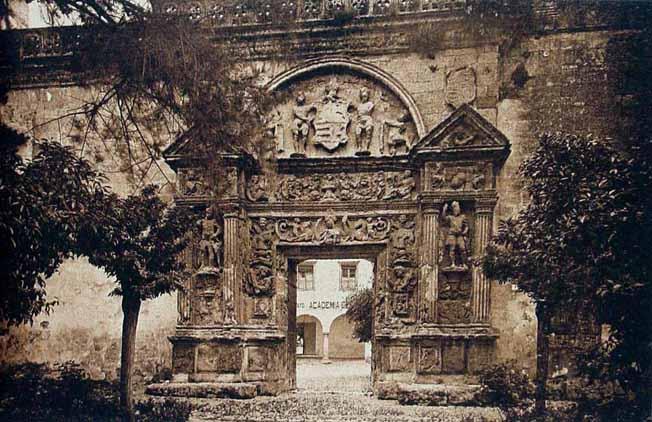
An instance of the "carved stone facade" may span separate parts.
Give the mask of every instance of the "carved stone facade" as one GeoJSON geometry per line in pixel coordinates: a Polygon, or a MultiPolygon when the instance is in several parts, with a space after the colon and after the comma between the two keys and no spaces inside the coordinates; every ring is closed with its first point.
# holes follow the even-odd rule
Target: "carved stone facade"
{"type": "MultiPolygon", "coordinates": [[[[416,122],[421,122],[392,90],[371,77],[346,68],[300,74],[275,85],[279,100],[267,131],[277,141],[277,172],[262,173],[251,159],[226,160],[233,188],[220,190],[203,179],[191,160],[185,159],[183,147],[172,147],[166,152],[180,173],[180,202],[209,209],[197,224],[199,264],[197,273],[189,282],[188,295],[181,295],[179,324],[173,340],[177,379],[241,382],[257,380],[265,391],[277,392],[294,386],[295,292],[296,265],[301,259],[325,257],[365,258],[374,262],[374,387],[390,381],[427,382],[436,374],[473,374],[491,359],[496,334],[489,323],[489,287],[476,262],[488,241],[496,196],[495,173],[509,153],[509,143],[495,128],[463,101],[449,117],[424,136],[419,137],[416,122]],[[231,348],[213,349],[213,341],[235,345],[231,348]],[[197,352],[189,367],[189,347],[197,352]],[[223,252],[212,252],[217,245],[223,252]]],[[[469,99],[469,93],[462,90],[450,98],[469,99]]],[[[468,74],[456,78],[468,81],[468,74]]]]}
{"type": "Polygon", "coordinates": [[[278,96],[285,99],[280,101],[268,120],[282,122],[274,125],[273,137],[277,146],[277,151],[280,158],[324,157],[337,156],[371,156],[406,154],[418,138],[417,128],[411,114],[394,92],[367,76],[344,71],[335,74],[325,75],[318,73],[306,75],[299,80],[294,80],[291,85],[287,84],[278,88],[278,96]]]}

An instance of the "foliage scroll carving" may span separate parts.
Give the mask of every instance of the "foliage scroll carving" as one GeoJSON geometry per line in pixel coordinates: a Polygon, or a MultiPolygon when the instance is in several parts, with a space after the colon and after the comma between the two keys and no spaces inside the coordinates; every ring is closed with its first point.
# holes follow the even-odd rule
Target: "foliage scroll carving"
{"type": "Polygon", "coordinates": [[[415,179],[410,169],[398,172],[335,173],[314,175],[278,175],[275,180],[263,175],[252,175],[247,186],[246,193],[247,199],[253,202],[314,201],[326,202],[331,201],[380,200],[409,200],[415,198],[415,179]]]}

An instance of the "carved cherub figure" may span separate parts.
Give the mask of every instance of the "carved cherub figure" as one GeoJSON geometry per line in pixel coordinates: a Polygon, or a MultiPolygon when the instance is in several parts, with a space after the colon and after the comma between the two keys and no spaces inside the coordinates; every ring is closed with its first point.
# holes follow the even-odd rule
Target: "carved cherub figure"
{"type": "Polygon", "coordinates": [[[356,134],[356,148],[358,152],[368,152],[370,148],[371,144],[374,127],[371,115],[374,109],[375,104],[369,100],[369,93],[367,88],[364,87],[360,89],[359,97],[361,102],[357,107],[358,114],[356,122],[356,126],[355,130],[356,134]]]}
{"type": "Polygon", "coordinates": [[[389,148],[389,152],[392,156],[396,154],[398,149],[405,146],[406,153],[409,150],[411,143],[406,134],[406,125],[411,119],[410,114],[405,111],[397,120],[389,119],[385,120],[384,123],[389,129],[388,131],[387,142],[389,148]]]}
{"type": "Polygon", "coordinates": [[[451,267],[462,268],[466,267],[465,263],[467,256],[467,240],[469,229],[468,222],[465,215],[461,211],[459,202],[453,201],[451,205],[452,211],[452,215],[447,214],[449,204],[445,204],[442,213],[442,217],[448,229],[443,252],[448,254],[451,267]]]}

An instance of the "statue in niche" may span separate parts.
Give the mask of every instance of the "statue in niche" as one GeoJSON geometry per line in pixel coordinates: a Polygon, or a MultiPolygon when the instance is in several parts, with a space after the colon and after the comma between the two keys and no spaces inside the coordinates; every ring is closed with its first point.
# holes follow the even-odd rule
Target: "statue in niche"
{"type": "Polygon", "coordinates": [[[343,99],[338,96],[338,86],[335,80],[332,80],[325,89],[321,107],[317,108],[317,113],[314,120],[315,134],[314,144],[321,146],[330,152],[336,150],[339,146],[348,142],[348,136],[347,132],[351,119],[349,110],[351,106],[349,102],[343,99]]]}
{"type": "Polygon", "coordinates": [[[367,88],[364,87],[360,89],[359,97],[361,102],[357,107],[358,114],[357,118],[355,131],[356,133],[356,155],[370,155],[370,149],[374,127],[373,119],[371,115],[373,111],[375,104],[369,100],[369,93],[367,88]]]}
{"type": "MultiPolygon", "coordinates": [[[[411,121],[410,115],[406,110],[397,120],[387,119],[383,122],[383,131],[386,126],[388,128],[387,141],[388,148],[390,155],[395,156],[399,148],[404,148],[406,154],[411,146],[411,142],[408,138],[406,132],[406,124],[411,121]]],[[[382,152],[384,152],[384,148],[382,152]]]]}
{"type": "Polygon", "coordinates": [[[447,254],[450,261],[449,268],[454,269],[468,269],[466,262],[468,258],[468,250],[467,245],[469,228],[467,218],[461,211],[459,202],[455,201],[451,202],[452,215],[447,215],[448,207],[448,203],[443,206],[442,217],[444,225],[448,227],[444,247],[441,253],[447,254]]]}
{"type": "Polygon", "coordinates": [[[387,185],[386,192],[382,199],[405,199],[409,198],[414,187],[414,182],[411,170],[406,170],[401,173],[389,176],[387,185]]]}
{"type": "Polygon", "coordinates": [[[201,234],[201,239],[199,243],[200,260],[202,268],[215,268],[221,266],[221,259],[220,254],[222,247],[222,242],[220,238],[222,233],[221,227],[213,217],[212,209],[208,207],[204,218],[198,222],[198,224],[201,234]]]}
{"type": "Polygon", "coordinates": [[[307,143],[311,125],[315,117],[314,113],[317,108],[311,104],[305,105],[306,98],[303,92],[298,92],[295,100],[296,104],[293,109],[292,135],[294,143],[294,153],[290,156],[299,157],[305,157],[307,143]]]}

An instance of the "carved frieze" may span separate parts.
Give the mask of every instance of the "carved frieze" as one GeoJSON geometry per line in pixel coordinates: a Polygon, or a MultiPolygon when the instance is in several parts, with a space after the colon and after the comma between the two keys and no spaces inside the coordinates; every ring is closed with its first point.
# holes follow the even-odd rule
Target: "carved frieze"
{"type": "Polygon", "coordinates": [[[410,170],[396,172],[334,173],[307,175],[291,175],[281,174],[276,176],[252,175],[249,180],[246,191],[247,199],[254,202],[307,201],[318,201],[322,202],[333,201],[374,200],[404,200],[413,199],[415,195],[415,178],[410,170]]]}
{"type": "MultiPolygon", "coordinates": [[[[286,275],[285,261],[276,252],[277,242],[322,244],[329,245],[389,241],[387,285],[390,291],[398,293],[407,293],[413,290],[417,282],[417,272],[415,223],[414,216],[405,214],[381,217],[337,215],[331,211],[325,215],[310,217],[271,218],[267,217],[252,218],[249,224],[250,244],[244,242],[243,248],[249,250],[247,275],[244,288],[251,296],[266,296],[273,293],[276,278],[286,275]]],[[[384,274],[379,279],[386,279],[384,274]]]]}
{"type": "Polygon", "coordinates": [[[490,188],[492,176],[490,163],[465,162],[455,163],[457,162],[449,163],[434,162],[427,164],[427,168],[428,181],[425,189],[434,191],[441,190],[468,191],[480,191],[490,188]]]}
{"type": "Polygon", "coordinates": [[[293,157],[375,155],[406,153],[417,137],[416,127],[408,110],[396,95],[378,82],[361,75],[343,72],[329,75],[317,75],[296,81],[283,92],[282,99],[267,120],[267,130],[270,139],[275,139],[280,158],[293,157]]]}
{"type": "Polygon", "coordinates": [[[471,316],[470,302],[467,300],[440,300],[437,307],[438,315],[438,322],[445,324],[452,324],[469,323],[471,316]]]}
{"type": "Polygon", "coordinates": [[[188,196],[204,196],[212,194],[209,187],[205,182],[203,174],[199,168],[180,168],[177,173],[178,175],[178,190],[181,195],[188,196]]]}

